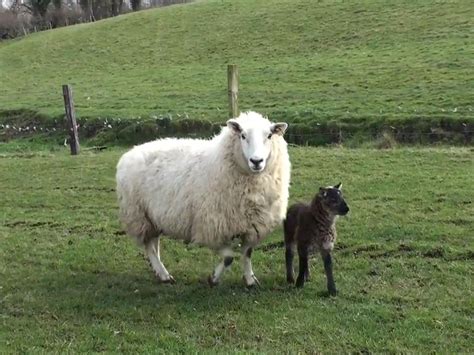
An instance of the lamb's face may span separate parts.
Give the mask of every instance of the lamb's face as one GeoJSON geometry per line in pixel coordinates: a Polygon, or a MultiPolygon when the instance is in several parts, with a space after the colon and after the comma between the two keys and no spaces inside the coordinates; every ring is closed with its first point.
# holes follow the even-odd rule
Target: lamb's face
{"type": "Polygon", "coordinates": [[[344,216],[349,212],[349,208],[343,196],[342,191],[342,184],[340,183],[333,187],[331,186],[325,188],[321,187],[319,190],[319,195],[326,210],[335,215],[340,215],[344,216]]]}
{"type": "Polygon", "coordinates": [[[248,118],[248,114],[244,114],[246,119],[241,119],[242,115],[237,119],[232,119],[227,122],[228,126],[234,134],[238,136],[243,157],[247,169],[252,173],[257,174],[263,172],[267,164],[268,160],[271,155],[272,145],[272,137],[275,135],[283,135],[288,125],[285,123],[272,123],[257,114],[259,116],[252,121],[252,118],[248,118]]]}

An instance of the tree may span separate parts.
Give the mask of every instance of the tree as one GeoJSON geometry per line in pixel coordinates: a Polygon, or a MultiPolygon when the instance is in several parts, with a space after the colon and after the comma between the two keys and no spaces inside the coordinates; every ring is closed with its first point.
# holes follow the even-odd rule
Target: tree
{"type": "Polygon", "coordinates": [[[131,6],[133,11],[137,11],[140,10],[141,4],[141,0],[131,0],[131,6]]]}
{"type": "Polygon", "coordinates": [[[48,7],[51,1],[52,0],[28,0],[28,2],[23,4],[23,6],[27,8],[35,18],[45,19],[44,18],[47,12],[48,7]]]}
{"type": "Polygon", "coordinates": [[[111,0],[111,15],[114,16],[118,16],[122,11],[123,4],[123,0],[111,0]]]}
{"type": "Polygon", "coordinates": [[[94,17],[93,18],[92,5],[92,0],[80,0],[80,5],[82,10],[85,15],[87,21],[93,21],[94,17]]]}
{"type": "Polygon", "coordinates": [[[54,6],[56,10],[60,10],[62,7],[62,0],[52,0],[54,6]]]}

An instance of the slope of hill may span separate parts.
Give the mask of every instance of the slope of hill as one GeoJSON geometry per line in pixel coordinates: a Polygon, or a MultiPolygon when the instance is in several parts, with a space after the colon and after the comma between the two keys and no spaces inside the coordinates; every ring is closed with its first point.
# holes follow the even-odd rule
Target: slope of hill
{"type": "Polygon", "coordinates": [[[73,85],[78,116],[135,118],[170,114],[174,117],[204,118],[220,122],[227,119],[226,64],[237,63],[240,69],[240,108],[255,109],[291,122],[340,120],[348,122],[415,119],[421,117],[436,120],[449,118],[473,122],[474,66],[472,31],[473,8],[471,1],[409,1],[385,2],[377,1],[351,2],[300,0],[217,0],[144,11],[102,21],[38,33],[23,39],[3,43],[0,47],[0,109],[31,109],[51,116],[63,113],[61,90],[63,82],[73,85]]]}

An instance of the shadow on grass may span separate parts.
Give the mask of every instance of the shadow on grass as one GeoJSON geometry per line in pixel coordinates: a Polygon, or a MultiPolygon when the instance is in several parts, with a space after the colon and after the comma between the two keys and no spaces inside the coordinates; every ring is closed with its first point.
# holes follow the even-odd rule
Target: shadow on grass
{"type": "Polygon", "coordinates": [[[153,314],[156,320],[161,314],[192,313],[193,317],[206,316],[225,313],[229,311],[249,312],[263,302],[275,302],[280,303],[282,298],[301,297],[301,293],[285,285],[283,279],[263,280],[265,285],[261,288],[248,290],[236,277],[224,279],[220,285],[210,288],[203,276],[177,274],[177,283],[173,285],[167,284],[159,284],[154,278],[151,272],[141,274],[135,273],[117,273],[100,271],[60,272],[47,271],[35,281],[18,284],[15,290],[18,294],[29,294],[28,302],[20,302],[21,307],[26,314],[51,314],[60,319],[73,319],[82,318],[81,322],[92,322],[103,318],[116,317],[125,319],[138,311],[153,314]]]}
{"type": "Polygon", "coordinates": [[[61,267],[55,270],[48,269],[38,273],[36,280],[19,282],[14,292],[18,294],[29,294],[28,299],[10,304],[25,315],[53,317],[53,319],[84,324],[94,323],[100,320],[131,322],[142,322],[149,318],[161,325],[167,324],[178,315],[194,321],[205,318],[232,313],[253,317],[255,313],[271,315],[275,311],[287,308],[289,304],[302,306],[307,303],[318,302],[320,306],[343,302],[349,297],[352,303],[364,302],[363,297],[352,295],[329,297],[323,278],[316,280],[302,290],[287,284],[283,276],[260,277],[263,287],[249,290],[244,286],[239,274],[233,273],[226,274],[220,285],[210,288],[205,279],[205,273],[201,271],[178,270],[175,274],[177,281],[174,285],[158,283],[150,270],[141,273],[137,270],[121,272],[108,271],[94,268],[70,271],[70,267],[61,267]]]}

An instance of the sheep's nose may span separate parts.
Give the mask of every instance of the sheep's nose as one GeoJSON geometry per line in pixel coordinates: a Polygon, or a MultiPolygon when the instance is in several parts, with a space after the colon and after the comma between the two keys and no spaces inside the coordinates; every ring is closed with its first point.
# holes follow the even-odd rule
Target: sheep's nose
{"type": "Polygon", "coordinates": [[[250,162],[257,167],[263,162],[263,159],[260,159],[250,158],[250,162]]]}

